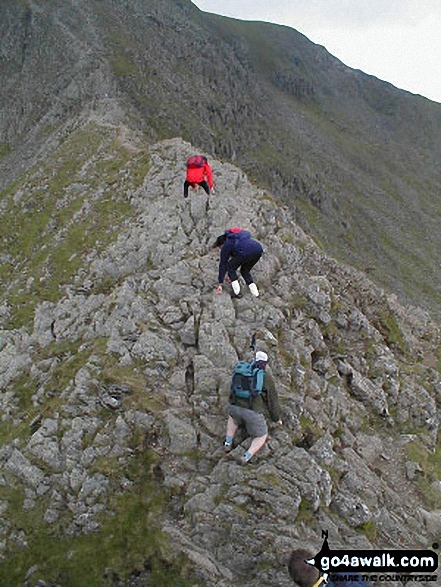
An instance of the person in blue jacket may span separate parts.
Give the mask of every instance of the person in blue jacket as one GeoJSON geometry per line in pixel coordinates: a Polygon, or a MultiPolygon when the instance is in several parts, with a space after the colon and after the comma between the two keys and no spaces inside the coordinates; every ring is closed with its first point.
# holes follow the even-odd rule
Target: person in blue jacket
{"type": "Polygon", "coordinates": [[[224,234],[219,236],[214,243],[213,248],[220,248],[220,255],[218,279],[218,285],[215,293],[221,294],[223,290],[222,285],[227,273],[235,295],[240,296],[240,285],[238,279],[237,271],[240,267],[240,271],[253,296],[258,297],[259,293],[258,289],[252,278],[250,271],[260,259],[263,253],[262,245],[257,241],[251,238],[250,232],[236,227],[227,230],[224,234]]]}

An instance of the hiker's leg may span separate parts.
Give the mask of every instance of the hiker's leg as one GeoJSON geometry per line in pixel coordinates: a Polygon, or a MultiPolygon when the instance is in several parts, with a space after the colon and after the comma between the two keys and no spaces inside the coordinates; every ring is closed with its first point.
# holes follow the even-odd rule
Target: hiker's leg
{"type": "Polygon", "coordinates": [[[199,185],[203,188],[207,195],[211,194],[210,193],[210,189],[208,184],[207,181],[204,180],[197,185],[199,185]]]}
{"type": "Polygon", "coordinates": [[[238,279],[238,277],[237,270],[241,264],[243,257],[237,256],[230,258],[227,263],[227,270],[228,278],[229,276],[231,282],[239,280],[238,279]]]}
{"type": "Polygon", "coordinates": [[[258,450],[260,450],[267,440],[268,434],[268,429],[265,418],[263,414],[252,410],[247,410],[245,417],[247,431],[253,439],[249,448],[242,457],[242,463],[246,464],[258,450]]]}
{"type": "Polygon", "coordinates": [[[253,439],[248,451],[250,454],[252,456],[258,452],[264,445],[268,437],[268,433],[264,435],[253,439]]]}
{"type": "Polygon", "coordinates": [[[230,277],[231,282],[239,280],[238,279],[237,269],[243,264],[243,263],[246,259],[245,257],[238,255],[233,257],[232,257],[228,260],[227,265],[227,272],[229,279],[230,277]]]}
{"type": "Polygon", "coordinates": [[[237,430],[238,426],[238,425],[233,419],[230,414],[227,421],[227,425],[226,436],[229,438],[233,438],[237,430]]]}
{"type": "MultiPolygon", "coordinates": [[[[236,422],[230,414],[227,421],[226,436],[223,444],[225,452],[230,452],[233,447],[233,442],[234,436],[239,426],[238,422],[236,422]]],[[[231,405],[230,408],[231,411],[231,405]]],[[[234,411],[234,406],[233,409],[234,411]]]]}
{"type": "Polygon", "coordinates": [[[250,271],[254,266],[258,262],[262,255],[262,253],[258,253],[251,256],[246,257],[244,261],[241,265],[240,271],[245,281],[248,286],[254,282],[252,277],[250,271]]]}
{"type": "Polygon", "coordinates": [[[255,454],[262,448],[266,441],[268,436],[268,432],[262,436],[254,438],[249,448],[240,460],[241,464],[246,465],[255,454]]]}
{"type": "Polygon", "coordinates": [[[187,198],[188,196],[188,191],[191,184],[188,180],[185,180],[184,185],[184,197],[187,198]]]}

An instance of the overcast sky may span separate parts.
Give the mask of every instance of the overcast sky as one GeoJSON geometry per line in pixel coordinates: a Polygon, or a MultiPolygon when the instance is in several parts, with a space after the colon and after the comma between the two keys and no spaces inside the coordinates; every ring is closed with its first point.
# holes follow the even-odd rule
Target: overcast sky
{"type": "Polygon", "coordinates": [[[313,42],[324,46],[328,51],[347,65],[391,83],[397,87],[441,103],[441,0],[192,0],[202,10],[246,20],[261,20],[289,26],[301,32],[313,42]]]}

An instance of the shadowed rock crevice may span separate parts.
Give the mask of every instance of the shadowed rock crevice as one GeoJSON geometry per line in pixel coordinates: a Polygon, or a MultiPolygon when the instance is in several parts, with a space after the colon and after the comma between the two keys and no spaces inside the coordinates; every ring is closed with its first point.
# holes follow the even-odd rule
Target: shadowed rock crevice
{"type": "Polygon", "coordinates": [[[193,363],[191,361],[187,367],[185,371],[185,381],[187,393],[187,397],[189,398],[194,394],[195,388],[194,367],[193,363]]]}

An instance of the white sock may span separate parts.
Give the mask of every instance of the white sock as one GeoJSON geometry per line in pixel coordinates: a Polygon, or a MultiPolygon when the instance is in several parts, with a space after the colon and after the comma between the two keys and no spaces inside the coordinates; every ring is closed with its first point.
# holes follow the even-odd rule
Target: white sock
{"type": "Polygon", "coordinates": [[[240,285],[238,281],[239,280],[236,280],[231,282],[232,287],[235,294],[236,295],[238,295],[240,292],[240,285]]]}
{"type": "Polygon", "coordinates": [[[259,292],[257,287],[255,283],[250,283],[249,286],[250,292],[251,292],[253,296],[257,297],[259,296],[259,292]]]}

